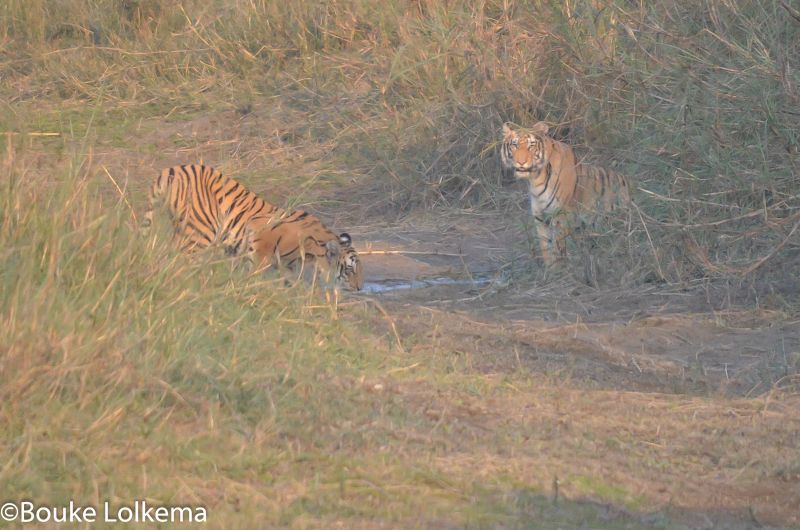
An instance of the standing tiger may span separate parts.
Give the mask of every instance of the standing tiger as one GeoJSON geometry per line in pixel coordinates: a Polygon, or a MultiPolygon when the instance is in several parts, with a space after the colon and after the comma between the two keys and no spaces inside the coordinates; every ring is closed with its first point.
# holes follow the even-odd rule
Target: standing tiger
{"type": "Polygon", "coordinates": [[[547,264],[566,257],[566,237],[571,234],[572,225],[579,221],[593,223],[598,215],[630,203],[629,183],[624,175],[602,168],[578,163],[571,147],[548,136],[548,125],[539,121],[530,130],[518,132],[505,122],[502,129],[501,162],[504,172],[513,170],[515,177],[528,181],[531,210],[536,223],[542,257],[547,264]],[[554,245],[558,254],[554,260],[550,250],[554,245]]]}
{"type": "Polygon", "coordinates": [[[328,269],[335,268],[336,279],[359,291],[363,286],[363,272],[359,258],[349,235],[344,233],[337,236],[322,224],[318,218],[301,210],[289,212],[268,203],[237,182],[211,167],[195,164],[170,167],[164,170],[155,178],[150,191],[150,208],[144,217],[143,226],[146,230],[152,225],[154,208],[161,205],[165,206],[173,221],[177,243],[182,250],[190,252],[217,244],[222,246],[229,255],[245,255],[253,263],[260,266],[275,264],[293,268],[307,260],[317,259],[319,264],[328,269]]]}

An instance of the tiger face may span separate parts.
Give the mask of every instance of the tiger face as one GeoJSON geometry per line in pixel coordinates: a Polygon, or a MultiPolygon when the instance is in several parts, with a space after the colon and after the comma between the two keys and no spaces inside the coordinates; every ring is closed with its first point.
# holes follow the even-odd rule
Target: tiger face
{"type": "Polygon", "coordinates": [[[531,130],[522,134],[512,128],[510,123],[506,122],[503,126],[503,140],[501,150],[501,161],[505,170],[514,171],[516,178],[529,178],[534,174],[541,170],[546,163],[546,147],[544,136],[547,132],[547,125],[541,122],[537,123],[531,130]]]}
{"type": "Polygon", "coordinates": [[[328,229],[315,217],[299,209],[278,220],[267,217],[256,217],[251,222],[246,239],[250,261],[258,267],[274,265],[296,271],[305,269],[306,263],[316,269],[318,265],[328,279],[353,290],[361,290],[363,286],[363,268],[350,236],[346,233],[336,235],[328,229]]]}
{"type": "MultiPolygon", "coordinates": [[[[353,247],[350,235],[346,233],[343,233],[338,236],[338,249],[333,251],[334,255],[329,254],[328,260],[336,259],[337,280],[348,286],[351,290],[362,290],[364,281],[363,276],[363,270],[357,252],[353,247]]],[[[331,253],[331,244],[335,241],[330,241],[328,247],[331,253]]]]}

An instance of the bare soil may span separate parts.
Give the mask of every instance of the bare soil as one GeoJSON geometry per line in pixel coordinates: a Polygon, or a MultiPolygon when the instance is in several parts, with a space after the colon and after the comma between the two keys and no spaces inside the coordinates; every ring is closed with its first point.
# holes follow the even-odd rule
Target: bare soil
{"type": "MultiPolygon", "coordinates": [[[[363,250],[367,282],[389,285],[438,278],[457,278],[464,283],[392,290],[367,296],[380,302],[408,348],[436,355],[448,351],[460,357],[465,365],[491,378],[524,374],[544,382],[542,395],[521,392],[510,399],[476,400],[455,410],[414,389],[391,389],[424,401],[426,414],[437,410],[469,431],[468,437],[483,440],[498,429],[517,429],[528,441],[508,454],[482,455],[479,462],[458,451],[443,457],[443,465],[509,466],[546,490],[553,487],[540,472],[545,467],[561,476],[596,475],[644,496],[643,513],[669,513],[692,528],[751,528],[763,525],[800,525],[800,463],[795,455],[800,443],[799,376],[794,372],[800,345],[800,319],[769,305],[769,297],[740,293],[724,282],[707,280],[688,285],[645,284],[631,287],[585,285],[569,263],[564,270],[546,273],[528,252],[520,221],[445,212],[437,219],[429,211],[390,227],[378,220],[349,229],[363,250]],[[746,451],[761,446],[761,458],[740,461],[746,451]],[[643,453],[652,465],[641,468],[643,453]]],[[[561,490],[568,498],[581,498],[581,490],[572,484],[561,490]]],[[[796,284],[783,294],[796,296],[796,284]]]]}

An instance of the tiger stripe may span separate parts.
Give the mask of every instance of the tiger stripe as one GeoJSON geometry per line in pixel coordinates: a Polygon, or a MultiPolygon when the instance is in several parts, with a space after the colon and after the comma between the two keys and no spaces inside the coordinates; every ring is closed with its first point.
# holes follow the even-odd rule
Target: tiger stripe
{"type": "Polygon", "coordinates": [[[252,262],[261,266],[276,264],[293,268],[301,261],[316,260],[326,268],[335,268],[336,279],[355,289],[363,288],[363,272],[358,255],[348,234],[335,235],[315,216],[300,210],[290,212],[266,202],[241,184],[209,166],[193,164],[165,168],[154,180],[150,190],[150,208],[144,217],[143,226],[146,231],[152,224],[154,211],[157,206],[165,207],[173,222],[177,246],[183,251],[192,252],[215,245],[221,246],[227,255],[244,255],[252,262]]]}
{"type": "Polygon", "coordinates": [[[542,257],[548,264],[566,257],[566,238],[570,232],[575,216],[594,224],[599,214],[612,211],[630,203],[630,184],[625,176],[607,169],[579,163],[571,147],[548,136],[548,126],[541,121],[527,131],[516,131],[509,122],[504,124],[502,130],[503,137],[500,149],[502,169],[505,175],[513,171],[514,177],[528,181],[531,212],[535,220],[542,257]],[[553,245],[557,253],[555,259],[550,251],[553,245]]]}

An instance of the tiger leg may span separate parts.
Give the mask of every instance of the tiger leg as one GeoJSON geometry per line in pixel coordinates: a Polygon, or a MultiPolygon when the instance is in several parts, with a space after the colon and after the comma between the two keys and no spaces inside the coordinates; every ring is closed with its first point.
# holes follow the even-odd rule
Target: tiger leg
{"type": "Polygon", "coordinates": [[[573,235],[580,253],[583,266],[583,280],[586,284],[594,287],[598,287],[598,266],[596,254],[597,250],[597,242],[594,227],[594,218],[589,222],[585,219],[581,219],[573,235]]]}
{"type": "Polygon", "coordinates": [[[151,190],[148,197],[149,201],[149,208],[144,215],[142,223],[140,227],[141,234],[148,235],[152,227],[155,207],[155,199],[154,192],[151,190]]]}
{"type": "MultiPolygon", "coordinates": [[[[264,225],[249,226],[245,232],[243,247],[243,252],[251,266],[251,271],[256,274],[265,272],[269,270],[276,271],[281,271],[284,267],[293,265],[293,260],[283,260],[279,245],[285,230],[281,224],[268,224],[264,225]]],[[[290,285],[286,276],[282,274],[284,287],[290,285]]]]}
{"type": "Polygon", "coordinates": [[[184,252],[190,254],[210,247],[214,240],[214,236],[213,231],[199,229],[189,223],[184,221],[179,223],[174,236],[176,245],[184,252]]]}
{"type": "Polygon", "coordinates": [[[152,208],[144,214],[142,222],[140,226],[141,232],[145,235],[149,234],[153,221],[154,211],[152,208]]]}
{"type": "Polygon", "coordinates": [[[540,248],[541,256],[546,265],[550,265],[553,261],[550,249],[552,245],[554,234],[550,218],[536,218],[536,225],[540,248]]]}
{"type": "Polygon", "coordinates": [[[554,244],[557,253],[556,260],[566,260],[566,239],[570,234],[570,226],[568,221],[564,219],[563,215],[560,215],[552,220],[552,228],[554,244]]]}

